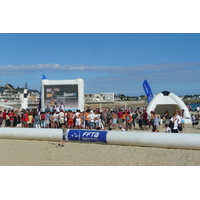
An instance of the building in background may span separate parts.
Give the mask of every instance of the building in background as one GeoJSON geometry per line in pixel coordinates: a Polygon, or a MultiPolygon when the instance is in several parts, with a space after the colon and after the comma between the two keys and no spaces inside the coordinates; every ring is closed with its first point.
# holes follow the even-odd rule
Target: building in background
{"type": "Polygon", "coordinates": [[[28,103],[37,104],[39,101],[40,95],[39,91],[25,88],[20,88],[18,87],[16,88],[10,84],[7,83],[5,86],[0,86],[0,102],[8,103],[12,103],[17,105],[18,104],[20,105],[23,98],[24,89],[27,89],[27,97],[28,103]]]}
{"type": "Polygon", "coordinates": [[[97,93],[95,94],[86,94],[84,95],[85,103],[95,103],[93,102],[105,103],[114,102],[114,93],[97,93]]]}

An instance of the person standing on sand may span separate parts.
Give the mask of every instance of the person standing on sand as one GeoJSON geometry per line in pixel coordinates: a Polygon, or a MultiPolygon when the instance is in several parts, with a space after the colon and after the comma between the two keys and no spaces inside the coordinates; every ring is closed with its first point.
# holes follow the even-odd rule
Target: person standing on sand
{"type": "Polygon", "coordinates": [[[126,115],[126,130],[127,132],[130,128],[130,131],[132,131],[132,115],[131,117],[129,110],[126,115]]]}
{"type": "Polygon", "coordinates": [[[172,133],[178,133],[178,120],[176,115],[176,111],[173,115],[174,116],[170,119],[170,123],[173,125],[169,128],[171,128],[172,133]]]}
{"type": "Polygon", "coordinates": [[[111,123],[112,116],[109,108],[106,114],[108,115],[106,115],[107,119],[107,126],[110,127],[111,123]]]}
{"type": "Polygon", "coordinates": [[[6,125],[6,110],[5,108],[3,113],[2,114],[3,123],[2,121],[2,127],[5,127],[6,125]]]}
{"type": "Polygon", "coordinates": [[[50,119],[49,117],[50,122],[50,126],[51,128],[55,128],[56,127],[55,120],[55,115],[54,117],[53,112],[50,113],[50,119]]]}
{"type": "Polygon", "coordinates": [[[191,117],[193,128],[195,128],[196,124],[197,126],[199,121],[197,115],[192,114],[191,117]]]}
{"type": "Polygon", "coordinates": [[[118,117],[117,115],[119,126],[122,126],[123,120],[122,122],[123,113],[121,109],[120,109],[118,113],[117,112],[118,117]]]}
{"type": "Polygon", "coordinates": [[[126,118],[125,120],[126,116],[126,112],[124,110],[122,118],[122,127],[125,128],[126,126],[126,118]]]}
{"type": "Polygon", "coordinates": [[[135,131],[135,122],[138,116],[137,110],[135,110],[132,114],[132,123],[135,131]]]}
{"type": "Polygon", "coordinates": [[[67,111],[64,111],[64,118],[66,128],[67,126],[67,122],[68,120],[67,115],[67,111]]]}
{"type": "Polygon", "coordinates": [[[148,115],[146,111],[146,109],[144,109],[142,116],[143,116],[144,130],[148,130],[148,115]]]}
{"type": "Polygon", "coordinates": [[[179,113],[177,110],[176,117],[178,120],[178,129],[181,134],[183,132],[182,123],[182,112],[180,111],[179,113]]]}
{"type": "Polygon", "coordinates": [[[89,119],[88,116],[90,113],[88,112],[90,112],[88,108],[84,114],[85,124],[85,129],[89,129],[90,125],[89,119]]]}
{"type": "Polygon", "coordinates": [[[95,127],[96,129],[100,128],[100,114],[98,110],[96,110],[95,113],[95,117],[94,121],[95,123],[95,127]]]}
{"type": "Polygon", "coordinates": [[[3,120],[3,114],[1,110],[0,112],[0,127],[1,127],[3,120]]]}
{"type": "Polygon", "coordinates": [[[28,111],[24,111],[24,112],[23,116],[24,128],[28,128],[29,124],[28,123],[29,119],[28,118],[29,114],[28,116],[28,111]]]}
{"type": "Polygon", "coordinates": [[[40,128],[40,115],[39,117],[37,110],[34,114],[33,119],[34,117],[34,128],[40,128]]]}
{"type": "Polygon", "coordinates": [[[91,109],[89,116],[88,114],[88,116],[90,123],[90,129],[94,129],[94,121],[96,116],[95,115],[91,109]]]}
{"type": "Polygon", "coordinates": [[[154,120],[152,132],[159,132],[158,128],[159,126],[159,117],[154,111],[155,115],[155,119],[154,120]]]}
{"type": "Polygon", "coordinates": [[[33,128],[33,117],[32,112],[29,112],[29,114],[28,119],[29,119],[27,123],[28,123],[28,127],[31,128],[33,128]]]}
{"type": "Polygon", "coordinates": [[[141,111],[139,111],[138,120],[139,129],[142,130],[144,130],[143,125],[143,115],[141,111]]]}
{"type": "Polygon", "coordinates": [[[71,128],[73,128],[74,124],[73,120],[74,122],[73,117],[73,112],[70,110],[68,110],[68,115],[67,113],[68,121],[68,126],[69,130],[71,128]]]}
{"type": "Polygon", "coordinates": [[[150,114],[150,122],[149,129],[152,125],[153,128],[154,124],[154,121],[156,117],[156,115],[154,111],[151,111],[150,114]]]}
{"type": "Polygon", "coordinates": [[[114,111],[113,110],[112,116],[112,120],[113,128],[116,129],[117,129],[117,119],[118,117],[116,112],[114,111]]]}
{"type": "Polygon", "coordinates": [[[64,111],[62,109],[59,113],[59,123],[61,126],[63,128],[65,124],[64,117],[64,111]]]}
{"type": "Polygon", "coordinates": [[[41,126],[40,124],[41,128],[46,128],[46,116],[45,112],[41,112],[40,118],[41,126]]]}
{"type": "Polygon", "coordinates": [[[82,123],[82,115],[80,111],[81,110],[77,110],[75,114],[75,118],[76,118],[75,124],[78,129],[81,129],[82,123]]]}
{"type": "Polygon", "coordinates": [[[46,113],[46,128],[49,128],[50,124],[50,111],[44,113],[46,113]]]}
{"type": "Polygon", "coordinates": [[[8,115],[9,115],[10,119],[10,127],[15,127],[13,126],[14,120],[14,112],[15,111],[11,110],[8,115]]]}

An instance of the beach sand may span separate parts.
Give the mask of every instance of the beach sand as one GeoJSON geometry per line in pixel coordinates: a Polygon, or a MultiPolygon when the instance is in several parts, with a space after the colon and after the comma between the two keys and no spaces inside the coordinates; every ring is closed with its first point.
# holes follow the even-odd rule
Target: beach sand
{"type": "MultiPolygon", "coordinates": [[[[174,149],[152,147],[130,146],[114,145],[90,143],[66,142],[64,147],[56,147],[56,142],[42,141],[26,140],[22,140],[0,139],[0,166],[200,166],[200,150],[174,149]]],[[[200,129],[196,128],[192,128],[192,125],[187,125],[183,133],[200,133],[200,129]]],[[[165,129],[161,125],[159,128],[160,132],[164,132],[165,129]]]]}

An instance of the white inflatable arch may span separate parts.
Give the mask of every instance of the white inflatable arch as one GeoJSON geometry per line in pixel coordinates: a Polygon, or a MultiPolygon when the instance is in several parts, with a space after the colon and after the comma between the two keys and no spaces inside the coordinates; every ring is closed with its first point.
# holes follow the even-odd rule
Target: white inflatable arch
{"type": "Polygon", "coordinates": [[[171,117],[172,115],[175,110],[180,110],[178,111],[184,110],[185,125],[186,124],[191,124],[191,116],[189,111],[187,107],[183,101],[176,95],[173,93],[167,91],[163,91],[155,96],[151,101],[147,108],[147,112],[149,115],[151,111],[154,111],[162,116],[165,112],[167,109],[171,117]]]}

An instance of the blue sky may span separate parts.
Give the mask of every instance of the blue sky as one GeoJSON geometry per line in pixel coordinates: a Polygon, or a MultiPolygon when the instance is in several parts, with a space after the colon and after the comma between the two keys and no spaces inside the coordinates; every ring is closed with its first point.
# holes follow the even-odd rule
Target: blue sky
{"type": "Polygon", "coordinates": [[[27,80],[30,89],[39,89],[41,80],[43,73],[49,80],[67,80],[79,78],[84,79],[85,85],[85,93],[112,92],[116,94],[122,94],[135,96],[144,94],[142,83],[146,79],[149,83],[154,95],[165,90],[172,92],[178,95],[195,94],[200,94],[198,82],[200,71],[200,34],[196,33],[170,33],[93,33],[23,33],[0,33],[0,85],[2,86],[9,83],[16,87],[23,87],[27,80]]]}

